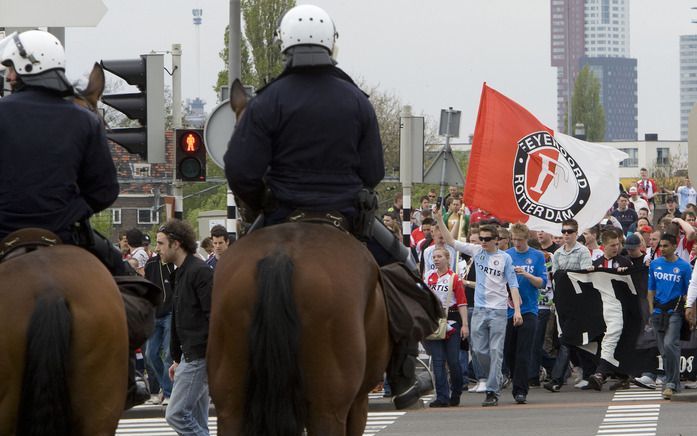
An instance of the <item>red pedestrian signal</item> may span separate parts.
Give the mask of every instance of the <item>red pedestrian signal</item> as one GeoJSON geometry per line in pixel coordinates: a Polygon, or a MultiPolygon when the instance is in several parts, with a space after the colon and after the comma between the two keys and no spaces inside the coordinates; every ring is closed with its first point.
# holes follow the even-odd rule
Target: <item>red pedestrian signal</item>
{"type": "Polygon", "coordinates": [[[206,181],[206,150],[203,144],[202,135],[203,129],[184,129],[175,131],[176,147],[177,179],[184,181],[206,181]]]}

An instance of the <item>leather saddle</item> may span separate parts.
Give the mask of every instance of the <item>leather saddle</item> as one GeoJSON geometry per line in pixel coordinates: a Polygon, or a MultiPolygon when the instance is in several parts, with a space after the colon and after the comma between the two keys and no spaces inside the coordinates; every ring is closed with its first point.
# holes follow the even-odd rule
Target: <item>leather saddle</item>
{"type": "Polygon", "coordinates": [[[0,263],[10,258],[33,251],[38,248],[52,246],[62,244],[61,239],[55,234],[49,230],[38,228],[24,228],[11,233],[0,242],[0,263]]]}

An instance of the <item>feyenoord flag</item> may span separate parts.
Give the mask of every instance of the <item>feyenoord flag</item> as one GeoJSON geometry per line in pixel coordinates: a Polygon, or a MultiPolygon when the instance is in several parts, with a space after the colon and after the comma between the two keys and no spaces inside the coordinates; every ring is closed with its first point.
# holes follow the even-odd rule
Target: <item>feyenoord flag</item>
{"type": "Polygon", "coordinates": [[[464,200],[468,207],[482,208],[504,221],[525,223],[531,229],[561,234],[561,221],[572,218],[578,221],[580,230],[596,225],[619,196],[619,162],[628,157],[625,153],[608,146],[587,142],[556,132],[544,125],[520,105],[484,84],[483,88],[467,174],[464,200]]]}

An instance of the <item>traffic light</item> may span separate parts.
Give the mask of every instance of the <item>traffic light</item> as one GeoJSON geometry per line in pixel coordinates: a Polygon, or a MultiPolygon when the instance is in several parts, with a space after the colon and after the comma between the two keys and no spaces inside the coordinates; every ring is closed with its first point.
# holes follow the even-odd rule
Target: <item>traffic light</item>
{"type": "Polygon", "coordinates": [[[102,102],[125,114],[129,119],[136,120],[140,123],[140,127],[124,128],[115,128],[107,130],[107,137],[112,141],[124,147],[129,153],[138,154],[149,163],[165,163],[164,76],[164,56],[160,54],[141,55],[139,59],[117,60],[102,60],[101,64],[104,69],[123,79],[131,85],[137,86],[140,92],[135,93],[106,95],[102,96],[102,102]]]}
{"type": "Polygon", "coordinates": [[[178,129],[175,131],[176,147],[176,178],[185,181],[206,181],[206,161],[207,155],[203,140],[203,129],[178,129]]]}

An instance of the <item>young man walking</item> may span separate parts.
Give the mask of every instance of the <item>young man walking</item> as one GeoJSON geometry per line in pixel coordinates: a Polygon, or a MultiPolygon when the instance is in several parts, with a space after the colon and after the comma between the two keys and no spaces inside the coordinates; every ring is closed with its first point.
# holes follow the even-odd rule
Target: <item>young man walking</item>
{"type": "Polygon", "coordinates": [[[185,435],[208,436],[209,399],[206,362],[205,358],[208,338],[213,271],[204,261],[195,256],[196,246],[194,231],[188,223],[173,218],[160,228],[157,234],[157,246],[163,261],[174,263],[177,267],[174,276],[174,294],[170,346],[173,363],[169,370],[169,376],[174,381],[169,405],[166,411],[166,422],[179,434],[185,435]]]}
{"type": "Polygon", "coordinates": [[[514,268],[519,284],[519,290],[522,302],[520,311],[523,319],[522,325],[514,326],[513,318],[514,310],[509,308],[504,352],[507,364],[511,374],[513,383],[512,392],[515,402],[522,405],[527,402],[529,370],[532,355],[531,350],[534,340],[537,322],[539,289],[546,287],[547,277],[544,255],[539,251],[528,247],[529,229],[523,224],[518,223],[513,225],[510,232],[513,246],[505,252],[511,256],[514,268]]]}
{"type": "MultiPolygon", "coordinates": [[[[509,287],[514,311],[512,321],[515,327],[523,324],[520,306],[521,302],[516,275],[510,255],[497,248],[498,232],[495,226],[485,225],[480,227],[479,233],[481,245],[466,243],[454,239],[449,232],[442,232],[445,242],[458,251],[473,257],[477,274],[476,279],[474,306],[471,331],[471,342],[473,351],[482,370],[482,376],[487,375],[486,390],[486,398],[482,406],[497,406],[501,387],[501,371],[503,359],[503,348],[506,331],[509,297],[506,285],[509,287]]],[[[440,228],[445,228],[441,211],[437,210],[434,215],[440,228]]]]}
{"type": "Polygon", "coordinates": [[[647,296],[652,325],[656,334],[657,344],[662,358],[666,376],[663,393],[663,398],[669,400],[680,387],[680,332],[683,320],[683,309],[691,275],[691,267],[687,262],[676,255],[677,241],[674,235],[664,233],[658,245],[663,256],[651,262],[649,269],[648,289],[647,296]]]}

